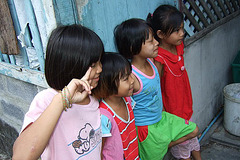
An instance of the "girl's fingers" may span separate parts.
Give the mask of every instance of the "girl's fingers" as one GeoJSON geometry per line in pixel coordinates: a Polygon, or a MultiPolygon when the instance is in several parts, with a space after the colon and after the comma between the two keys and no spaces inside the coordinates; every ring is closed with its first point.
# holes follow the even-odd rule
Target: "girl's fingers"
{"type": "Polygon", "coordinates": [[[71,96],[72,94],[73,100],[74,102],[78,102],[79,100],[88,95],[91,94],[92,87],[90,86],[91,82],[91,80],[89,80],[92,68],[90,66],[84,76],[80,79],[72,79],[72,81],[68,84],[67,88],[68,87],[70,91],[71,96]],[[82,98],[80,98],[81,96],[82,98]]]}
{"type": "Polygon", "coordinates": [[[91,92],[91,88],[90,84],[86,81],[81,79],[81,80],[78,81],[80,85],[79,87],[83,88],[79,91],[81,92],[85,91],[84,90],[88,92],[91,92]]]}
{"type": "Polygon", "coordinates": [[[89,79],[92,68],[93,67],[89,67],[89,68],[85,74],[81,79],[82,80],[88,81],[89,79]]]}

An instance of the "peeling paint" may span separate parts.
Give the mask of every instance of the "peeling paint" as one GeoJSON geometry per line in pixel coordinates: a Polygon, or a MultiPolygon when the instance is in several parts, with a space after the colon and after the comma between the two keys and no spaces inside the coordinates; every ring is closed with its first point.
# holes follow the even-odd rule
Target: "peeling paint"
{"type": "Polygon", "coordinates": [[[81,21],[83,20],[82,17],[83,12],[83,8],[88,4],[89,0],[76,0],[77,8],[80,22],[81,21]]]}
{"type": "Polygon", "coordinates": [[[53,29],[56,28],[57,25],[55,15],[54,9],[52,1],[46,0],[42,0],[43,7],[45,11],[44,13],[47,15],[45,15],[46,17],[46,25],[47,35],[49,36],[53,29]]]}
{"type": "Polygon", "coordinates": [[[0,62],[0,66],[1,66],[0,70],[0,74],[1,74],[18,79],[26,82],[40,86],[44,88],[48,88],[49,87],[45,79],[45,76],[43,72],[38,71],[30,69],[23,68],[18,66],[9,64],[2,62],[0,62]]]}

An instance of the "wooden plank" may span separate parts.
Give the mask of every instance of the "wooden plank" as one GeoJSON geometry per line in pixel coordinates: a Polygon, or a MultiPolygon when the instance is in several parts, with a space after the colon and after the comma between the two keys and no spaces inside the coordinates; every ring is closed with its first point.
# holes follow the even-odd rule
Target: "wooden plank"
{"type": "Polygon", "coordinates": [[[211,21],[214,23],[216,22],[216,18],[215,20],[214,16],[208,7],[205,1],[203,0],[199,0],[199,1],[201,5],[204,9],[211,21]]]}
{"type": "Polygon", "coordinates": [[[199,8],[196,4],[195,1],[191,0],[188,1],[188,2],[194,10],[195,12],[198,16],[205,27],[207,27],[209,24],[204,16],[199,8]]]}
{"type": "Polygon", "coordinates": [[[236,4],[236,0],[231,0],[232,5],[235,11],[239,10],[238,9],[237,5],[236,4]]]}
{"type": "Polygon", "coordinates": [[[222,9],[224,16],[224,17],[228,15],[228,14],[225,8],[223,2],[222,4],[222,0],[217,0],[220,8],[222,9]]]}
{"type": "Polygon", "coordinates": [[[184,13],[190,21],[193,26],[194,26],[197,31],[199,31],[203,29],[201,27],[195,19],[188,10],[184,4],[182,7],[184,13]]]}
{"type": "Polygon", "coordinates": [[[17,40],[13,24],[9,8],[6,0],[1,0],[0,3],[0,23],[1,21],[0,30],[0,35],[2,38],[4,42],[5,43],[2,43],[0,47],[3,48],[1,47],[5,48],[0,50],[4,53],[2,54],[15,54],[15,55],[20,53],[17,43],[17,40]],[[2,46],[3,45],[5,46],[2,46]]]}
{"type": "Polygon", "coordinates": [[[215,1],[209,0],[207,0],[209,4],[210,4],[213,9],[219,20],[222,18],[221,13],[220,13],[218,8],[214,2],[215,1]]]}
{"type": "Polygon", "coordinates": [[[29,83],[45,88],[47,88],[49,87],[45,79],[44,73],[43,72],[30,69],[28,69],[14,65],[3,62],[0,62],[0,74],[4,74],[4,75],[12,77],[29,83]]]}
{"type": "Polygon", "coordinates": [[[6,54],[2,54],[3,60],[4,62],[9,63],[10,63],[9,56],[6,54]]]}
{"type": "Polygon", "coordinates": [[[16,65],[16,61],[14,55],[9,55],[10,63],[14,65],[16,65]]]}
{"type": "Polygon", "coordinates": [[[30,28],[32,35],[32,39],[34,47],[38,56],[38,60],[40,64],[40,70],[43,71],[44,71],[44,55],[41,39],[37,24],[35,15],[31,2],[31,0],[24,0],[25,2],[26,12],[28,15],[28,19],[30,28]]]}
{"type": "Polygon", "coordinates": [[[3,62],[3,56],[1,50],[0,51],[0,62],[3,62]]]}
{"type": "Polygon", "coordinates": [[[188,26],[190,25],[186,25],[187,23],[186,21],[184,27],[184,28],[187,33],[191,38],[192,34],[193,36],[194,34],[193,30],[188,26]]]}
{"type": "Polygon", "coordinates": [[[227,7],[230,13],[233,13],[233,10],[229,2],[229,0],[224,0],[226,5],[227,5],[227,7]]]}
{"type": "MultiPolygon", "coordinates": [[[[15,5],[13,0],[8,0],[8,4],[10,11],[13,21],[13,24],[15,29],[16,35],[19,35],[21,31],[21,29],[18,17],[16,10],[15,5]]],[[[27,52],[26,54],[26,49],[22,47],[19,41],[18,40],[18,45],[20,50],[20,54],[19,54],[23,59],[23,63],[26,68],[30,67],[29,66],[27,52]]]]}
{"type": "Polygon", "coordinates": [[[57,24],[61,24],[65,25],[72,24],[79,24],[78,12],[77,11],[76,4],[75,0],[53,0],[54,11],[55,13],[57,24]]]}

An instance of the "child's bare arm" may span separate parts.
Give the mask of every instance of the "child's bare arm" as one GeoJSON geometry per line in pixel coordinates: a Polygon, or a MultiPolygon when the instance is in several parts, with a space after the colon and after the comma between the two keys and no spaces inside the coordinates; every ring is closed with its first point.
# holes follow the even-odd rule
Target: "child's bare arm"
{"type": "Polygon", "coordinates": [[[102,146],[101,155],[101,159],[103,160],[103,153],[102,153],[106,139],[106,137],[102,137],[102,146]]]}
{"type": "MultiPolygon", "coordinates": [[[[59,119],[59,118],[62,113],[64,109],[63,104],[62,97],[60,93],[56,94],[58,95],[55,95],[51,103],[41,115],[38,119],[25,129],[19,136],[15,142],[13,148],[13,155],[12,159],[15,160],[19,160],[38,159],[46,147],[51,136],[59,119]]],[[[90,68],[89,70],[86,74],[81,80],[75,79],[72,80],[67,86],[71,95],[72,95],[72,99],[73,103],[77,103],[80,102],[88,96],[91,92],[91,88],[87,80],[88,80],[91,70],[90,68]]],[[[68,98],[70,98],[70,95],[66,92],[68,98]]]]}
{"type": "Polygon", "coordinates": [[[63,106],[61,98],[61,94],[57,94],[53,99],[53,100],[46,110],[45,110],[39,118],[21,133],[15,142],[13,148],[13,155],[12,159],[15,160],[19,160],[24,159],[22,160],[38,159],[44,150],[48,142],[57,122],[63,110],[63,106]]]}
{"type": "Polygon", "coordinates": [[[158,70],[160,78],[161,76],[162,78],[163,72],[163,66],[160,62],[156,61],[154,61],[155,64],[158,70]]]}
{"type": "Polygon", "coordinates": [[[140,88],[140,84],[138,79],[137,78],[133,73],[132,76],[133,80],[134,78],[134,82],[133,93],[137,92],[140,88]]]}

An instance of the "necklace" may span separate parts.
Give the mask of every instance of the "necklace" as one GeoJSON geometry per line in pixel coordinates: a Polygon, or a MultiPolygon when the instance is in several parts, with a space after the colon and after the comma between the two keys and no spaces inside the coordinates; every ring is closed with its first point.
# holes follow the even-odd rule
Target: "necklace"
{"type": "MultiPolygon", "coordinates": [[[[162,56],[158,55],[161,59],[162,58],[167,67],[172,75],[176,77],[181,77],[183,75],[183,71],[185,68],[183,65],[181,68],[182,73],[178,75],[173,73],[173,72],[170,68],[168,64],[162,56]]],[[[178,61],[182,60],[181,59],[180,55],[178,61]]]]}

